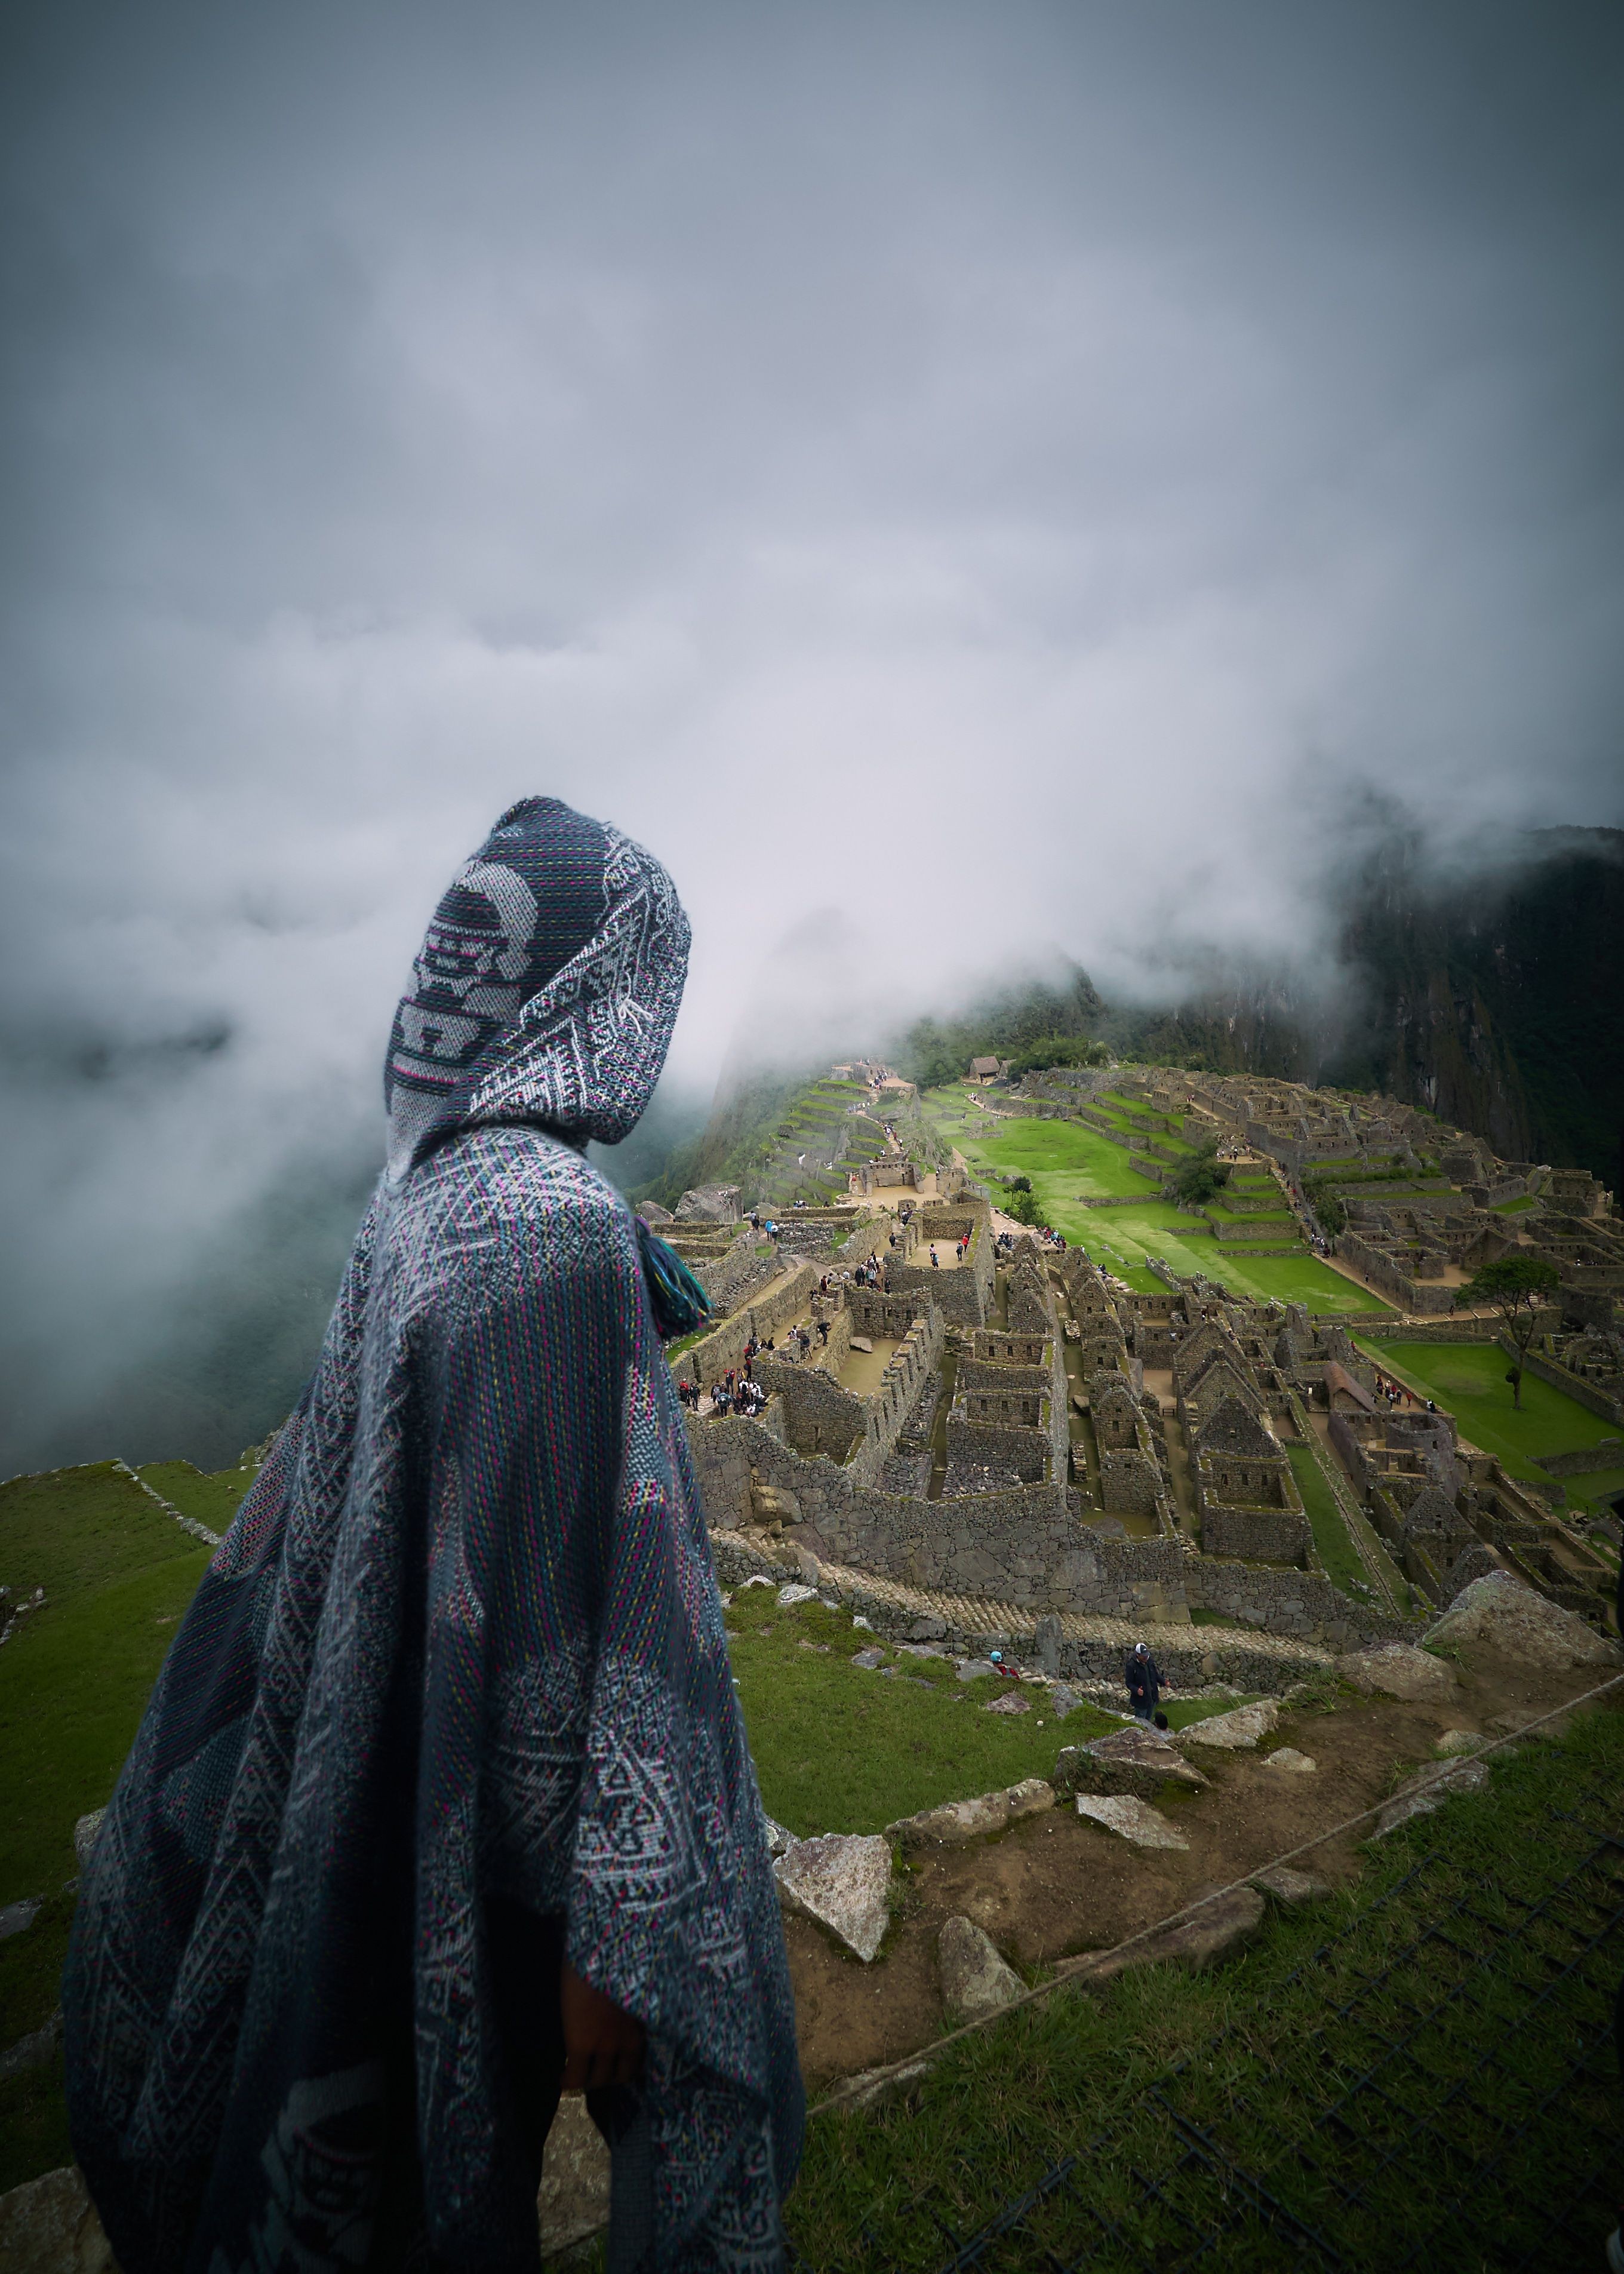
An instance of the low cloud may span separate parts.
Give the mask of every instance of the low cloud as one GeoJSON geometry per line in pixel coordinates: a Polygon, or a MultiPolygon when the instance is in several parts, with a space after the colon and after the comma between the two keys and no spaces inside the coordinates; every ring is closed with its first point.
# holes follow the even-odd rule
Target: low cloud
{"type": "Polygon", "coordinates": [[[7,97],[8,448],[4,1036],[17,1457],[38,1450],[40,1414],[86,1419],[140,1336],[168,1336],[198,1269],[277,1194],[360,1174],[378,1147],[379,1067],[393,998],[438,889],[511,797],[553,790],[630,830],[666,859],[695,916],[695,963],[670,1080],[704,1092],[742,1024],[786,1055],[848,1026],[961,999],[1003,967],[1075,956],[1109,997],[1145,999],[1214,966],[1327,968],[1327,884],[1362,799],[1398,800],[1429,840],[1617,815],[1620,583],[1617,564],[1620,25],[1615,11],[1260,5],[816,11],[507,8],[470,8],[36,13],[7,97]]]}

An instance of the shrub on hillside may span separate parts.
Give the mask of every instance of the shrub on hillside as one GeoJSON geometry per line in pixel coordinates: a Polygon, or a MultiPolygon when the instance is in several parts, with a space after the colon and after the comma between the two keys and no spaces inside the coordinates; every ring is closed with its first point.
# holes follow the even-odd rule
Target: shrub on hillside
{"type": "Polygon", "coordinates": [[[1215,1147],[1210,1146],[1182,1163],[1173,1175],[1173,1188],[1178,1201],[1188,1206],[1199,1206],[1211,1201],[1229,1183],[1230,1172],[1229,1165],[1217,1162],[1215,1147]]]}

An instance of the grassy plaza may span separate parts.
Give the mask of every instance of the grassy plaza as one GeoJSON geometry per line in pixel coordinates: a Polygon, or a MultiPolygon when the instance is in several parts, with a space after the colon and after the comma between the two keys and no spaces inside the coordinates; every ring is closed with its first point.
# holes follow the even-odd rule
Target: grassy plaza
{"type": "Polygon", "coordinates": [[[995,1116],[996,1110],[974,1103],[965,1084],[928,1093],[926,1107],[941,1134],[959,1150],[974,1174],[984,1179],[1004,1174],[1026,1174],[1052,1226],[1138,1292],[1154,1292],[1166,1284],[1148,1268],[1153,1259],[1183,1277],[1200,1273],[1254,1301],[1304,1302],[1311,1311],[1382,1314],[1389,1309],[1380,1298],[1314,1257],[1302,1243],[1288,1211],[1271,1212],[1258,1218],[1258,1246],[1289,1241],[1288,1253],[1266,1254],[1227,1253],[1199,1218],[1160,1199],[1154,1181],[1137,1172],[1124,1148],[1080,1122],[995,1116]],[[1132,1205],[1091,1209],[1083,1202],[1099,1198],[1133,1201],[1132,1205]]]}
{"type": "MultiPolygon", "coordinates": [[[[1360,1347],[1417,1395],[1433,1398],[1455,1415],[1463,1438],[1498,1457],[1514,1477],[1545,1480],[1532,1457],[1582,1449],[1620,1434],[1618,1427],[1531,1374],[1522,1382],[1521,1410],[1514,1406],[1511,1387],[1505,1378],[1511,1361],[1495,1344],[1438,1344],[1359,1337],[1360,1347]]],[[[1563,1480],[1570,1502],[1591,1505],[1600,1495],[1624,1487],[1624,1466],[1563,1480]]]]}

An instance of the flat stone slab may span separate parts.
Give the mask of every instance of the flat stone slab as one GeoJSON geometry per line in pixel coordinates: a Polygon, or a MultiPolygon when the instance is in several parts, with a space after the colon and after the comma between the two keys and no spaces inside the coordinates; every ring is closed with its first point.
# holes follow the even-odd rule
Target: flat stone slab
{"type": "Polygon", "coordinates": [[[986,1704],[982,1710],[1007,1715],[1021,1714],[1031,1711],[1031,1701],[1019,1691],[1011,1691],[986,1704]]]}
{"type": "Polygon", "coordinates": [[[1462,1760],[1447,1769],[1425,1768],[1401,1786],[1379,1816],[1373,1837],[1382,1838],[1416,1817],[1436,1811],[1453,1795],[1483,1789],[1489,1781],[1488,1764],[1475,1760],[1462,1760]]]}
{"type": "Polygon", "coordinates": [[[786,1853],[794,1841],[794,1836],[775,1820],[764,1816],[763,1820],[769,1855],[776,1858],[786,1853]]]}
{"type": "Polygon", "coordinates": [[[883,1836],[831,1834],[796,1842],[773,1865],[783,1907],[827,1930],[866,1964],[876,1955],[888,1926],[891,1856],[889,1844],[883,1836]]]}
{"type": "Polygon", "coordinates": [[[1049,1694],[1049,1704],[1056,1719],[1064,1720],[1088,1700],[1080,1698],[1064,1683],[1056,1683],[1051,1686],[1049,1694]]]}
{"type": "Polygon", "coordinates": [[[1188,1918],[1178,1920],[1133,1942],[1126,1948],[1104,1953],[1088,1966],[1085,1979],[1097,1983],[1135,1967],[1157,1963],[1174,1963],[1198,1971],[1235,1953],[1256,1936],[1266,1913],[1264,1896],[1252,1886],[1234,1889],[1201,1906],[1188,1918]]]}
{"type": "Polygon", "coordinates": [[[1025,1994],[1026,1984],[1001,1956],[985,1932],[966,1917],[955,1916],[944,1922],[938,1940],[938,1966],[943,2000],[949,2011],[966,2020],[979,2019],[1001,2009],[1025,1994]]]}
{"type": "Polygon", "coordinates": [[[1252,1883],[1285,1907],[1294,1907],[1322,1898],[1330,1893],[1328,1883],[1286,1864],[1275,1864],[1252,1876],[1252,1883]]]}
{"type": "Polygon", "coordinates": [[[1454,1698],[1459,1686],[1454,1670],[1445,1661],[1411,1645],[1388,1642],[1344,1655],[1336,1661],[1335,1672],[1365,1694],[1382,1694],[1413,1702],[1447,1702],[1454,1698]]]}
{"type": "Polygon", "coordinates": [[[1005,1830],[1011,1823],[1048,1810],[1055,1804],[1056,1788],[1045,1780],[1032,1778],[1010,1788],[921,1811],[888,1826],[885,1835],[907,1849],[929,1843],[957,1844],[1005,1830]]]}
{"type": "Polygon", "coordinates": [[[1278,1748],[1263,1758],[1262,1766],[1283,1773],[1300,1774],[1317,1773],[1317,1765],[1313,1758],[1289,1746],[1278,1748]]]}
{"type": "Polygon", "coordinates": [[[852,1665],[868,1670],[872,1670],[879,1668],[886,1663],[888,1654],[883,1649],[876,1646],[868,1646],[853,1653],[849,1661],[852,1665]]]}
{"type": "Polygon", "coordinates": [[[1272,1733],[1278,1724],[1280,1708],[1277,1699],[1268,1698],[1190,1724],[1176,1734],[1175,1742],[1181,1746],[1192,1744],[1229,1750],[1255,1748],[1263,1736],[1272,1733]]]}
{"type": "Polygon", "coordinates": [[[1576,1615],[1506,1574],[1493,1574],[1470,1583],[1428,1631],[1428,1639],[1440,1644],[1484,1645],[1515,1661],[1547,1671],[1590,1665],[1618,1666],[1620,1655],[1618,1646],[1576,1615]]]}
{"type": "Polygon", "coordinates": [[[816,1598],[817,1591],[816,1586],[801,1582],[793,1582],[779,1585],[777,1600],[781,1607],[791,1608],[816,1598]]]}
{"type": "Polygon", "coordinates": [[[872,1340],[865,1336],[853,1335],[849,1338],[849,1348],[866,1354],[871,1354],[874,1347],[872,1340]]]}
{"type": "Polygon", "coordinates": [[[962,1682],[970,1682],[985,1675],[997,1674],[1001,1669],[985,1659],[972,1659],[959,1661],[957,1667],[958,1678],[962,1682]]]}
{"type": "Polygon", "coordinates": [[[1079,1795],[1075,1803],[1078,1814],[1141,1848],[1187,1851],[1190,1845],[1159,1811],[1134,1796],[1079,1795]]]}
{"type": "Polygon", "coordinates": [[[1107,1734],[1079,1747],[1064,1747],[1056,1760],[1056,1777],[1071,1791],[1107,1795],[1125,1793],[1147,1801],[1154,1800],[1164,1782],[1171,1780],[1190,1788],[1206,1788],[1208,1780],[1159,1734],[1137,1723],[1107,1734]]]}

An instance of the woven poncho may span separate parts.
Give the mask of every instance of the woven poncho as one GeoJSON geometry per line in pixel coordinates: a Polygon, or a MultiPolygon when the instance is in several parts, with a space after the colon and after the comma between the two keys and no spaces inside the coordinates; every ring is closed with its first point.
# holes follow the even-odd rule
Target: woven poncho
{"type": "Polygon", "coordinates": [[[798,2158],[802,2107],[781,1928],[695,1482],[628,1209],[577,1148],[629,1130],[658,1079],[682,987],[688,928],[667,877],[641,848],[553,802],[530,801],[505,817],[443,900],[395,1021],[387,1067],[390,1161],[353,1251],[314,1377],[216,1554],[172,1646],[85,1873],[63,1994],[73,2141],[124,2274],[326,2274],[376,2265],[393,2195],[408,2180],[439,2261],[457,2268],[535,2269],[533,2167],[512,2122],[481,1904],[488,1894],[562,1918],[572,1965],[649,2030],[635,2160],[647,2267],[772,2268],[782,2263],[778,2206],[798,2158]]]}

